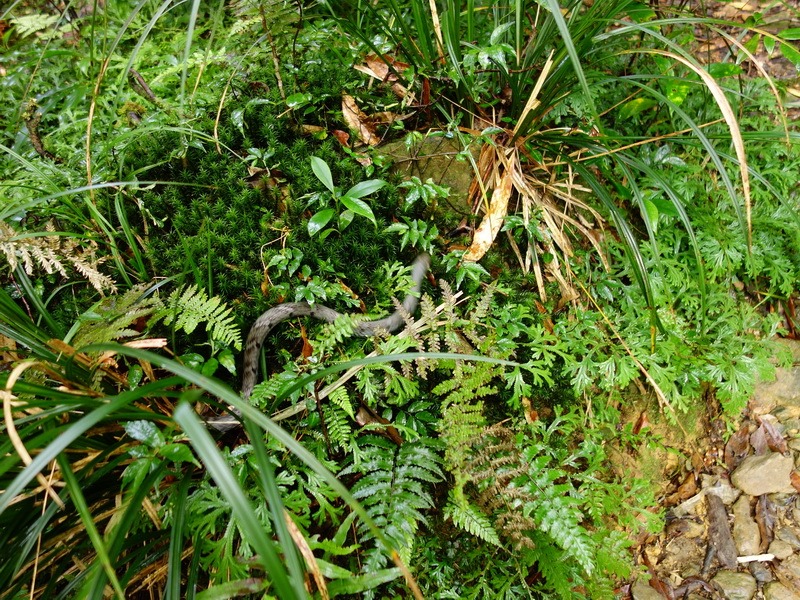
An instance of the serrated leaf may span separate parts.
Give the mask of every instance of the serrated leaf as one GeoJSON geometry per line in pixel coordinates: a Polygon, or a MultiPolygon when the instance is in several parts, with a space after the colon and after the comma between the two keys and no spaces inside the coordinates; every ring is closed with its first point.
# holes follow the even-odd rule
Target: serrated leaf
{"type": "Polygon", "coordinates": [[[178,443],[170,443],[164,445],[158,449],[158,453],[165,458],[177,464],[187,463],[191,463],[199,467],[200,463],[196,459],[191,450],[187,445],[178,443]]]}
{"type": "Polygon", "coordinates": [[[310,159],[312,170],[317,178],[323,183],[327,189],[333,193],[335,193],[335,189],[330,169],[327,163],[323,160],[313,155],[310,159]]]}
{"type": "Polygon", "coordinates": [[[351,211],[354,213],[369,219],[372,223],[377,225],[373,212],[369,206],[362,200],[345,195],[341,198],[341,202],[351,211]]]}
{"type": "Polygon", "coordinates": [[[230,373],[236,375],[236,361],[233,353],[230,349],[226,349],[219,353],[218,358],[219,364],[224,368],[230,373]]]}
{"type": "Polygon", "coordinates": [[[151,421],[143,420],[127,422],[124,426],[125,431],[130,437],[151,447],[156,448],[163,445],[165,440],[160,430],[151,421]]]}
{"type": "Polygon", "coordinates": [[[335,214],[335,209],[329,208],[320,211],[313,215],[309,220],[307,227],[310,236],[313,236],[323,229],[328,224],[335,214]]]}

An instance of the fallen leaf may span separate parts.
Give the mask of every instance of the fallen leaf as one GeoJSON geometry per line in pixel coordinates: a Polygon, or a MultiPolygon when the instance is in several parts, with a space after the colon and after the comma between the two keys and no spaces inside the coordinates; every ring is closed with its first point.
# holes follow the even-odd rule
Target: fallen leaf
{"type": "Polygon", "coordinates": [[[762,417],[759,417],[760,428],[763,428],[764,433],[767,445],[770,450],[784,454],[788,451],[788,446],[784,437],[770,420],[762,417]]]}
{"type": "Polygon", "coordinates": [[[374,126],[367,115],[358,107],[354,98],[347,94],[342,95],[342,105],[343,117],[349,128],[355,131],[361,141],[367,145],[372,146],[379,144],[380,139],[375,133],[374,126]]]}
{"type": "Polygon", "coordinates": [[[493,191],[488,210],[475,232],[471,246],[463,258],[464,261],[477,262],[482,258],[491,246],[502,226],[507,212],[509,201],[513,187],[512,182],[512,174],[506,170],[501,177],[500,181],[493,191]]]}
{"type": "Polygon", "coordinates": [[[403,440],[396,428],[390,425],[390,421],[380,416],[364,405],[360,405],[355,418],[356,423],[362,427],[369,425],[383,425],[387,427],[383,428],[371,428],[376,433],[382,435],[390,439],[399,446],[403,444],[403,440]]]}
{"type": "Polygon", "coordinates": [[[305,327],[301,324],[300,330],[302,342],[303,344],[301,354],[304,359],[307,359],[312,356],[313,352],[313,347],[308,339],[307,334],[305,327]]]}
{"type": "Polygon", "coordinates": [[[642,430],[647,429],[651,426],[647,417],[646,411],[642,411],[635,425],[634,425],[632,433],[635,435],[639,434],[642,430]]]}
{"type": "Polygon", "coordinates": [[[313,135],[311,136],[317,135],[326,131],[324,127],[316,125],[302,124],[300,127],[301,132],[307,135],[313,135]]]}
{"type": "Polygon", "coordinates": [[[350,134],[341,130],[332,130],[331,134],[339,141],[339,142],[344,148],[349,148],[349,142],[350,134]]]}
{"type": "Polygon", "coordinates": [[[797,492],[800,492],[800,474],[796,471],[791,471],[790,478],[791,484],[797,492]]]}
{"type": "Polygon", "coordinates": [[[693,472],[688,472],[674,493],[670,494],[665,500],[665,504],[667,507],[674,506],[691,498],[697,493],[697,483],[693,472]]]}
{"type": "Polygon", "coordinates": [[[726,467],[731,471],[735,469],[744,458],[748,455],[750,447],[750,432],[748,423],[744,423],[740,429],[731,436],[724,450],[724,458],[726,467]]]}
{"type": "Polygon", "coordinates": [[[755,508],[755,513],[754,517],[759,529],[761,541],[760,551],[764,553],[773,539],[776,514],[775,506],[769,500],[766,494],[758,497],[755,508]]]}

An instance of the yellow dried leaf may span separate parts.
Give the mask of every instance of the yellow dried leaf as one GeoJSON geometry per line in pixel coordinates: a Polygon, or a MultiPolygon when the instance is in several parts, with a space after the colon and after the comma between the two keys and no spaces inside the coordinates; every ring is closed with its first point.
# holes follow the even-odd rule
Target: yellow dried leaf
{"type": "Polygon", "coordinates": [[[354,131],[362,142],[370,146],[374,146],[378,144],[380,140],[374,131],[374,127],[370,121],[369,117],[358,107],[354,98],[350,95],[344,94],[342,97],[342,108],[344,120],[350,129],[354,131]]]}
{"type": "Polygon", "coordinates": [[[485,255],[502,226],[507,212],[509,199],[513,188],[512,176],[509,171],[505,171],[502,175],[499,183],[493,191],[488,210],[479,226],[475,231],[472,243],[462,260],[476,262],[485,255]]]}

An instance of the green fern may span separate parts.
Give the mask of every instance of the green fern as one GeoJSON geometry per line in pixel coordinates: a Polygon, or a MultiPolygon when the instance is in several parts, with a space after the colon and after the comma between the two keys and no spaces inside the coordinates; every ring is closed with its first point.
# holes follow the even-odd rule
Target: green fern
{"type": "MultiPolygon", "coordinates": [[[[357,473],[363,475],[351,490],[354,497],[358,499],[404,561],[410,558],[419,524],[425,522],[423,511],[433,508],[433,501],[429,491],[430,485],[439,482],[443,477],[440,467],[441,461],[430,440],[407,442],[399,446],[383,437],[370,435],[360,439],[362,449],[368,450],[363,461],[344,470],[341,475],[357,473]]],[[[387,555],[379,547],[368,550],[364,562],[363,572],[370,572],[384,567],[387,555]]],[[[369,529],[362,523],[358,529],[362,542],[372,539],[369,529]]]]}
{"type": "Polygon", "coordinates": [[[151,325],[160,319],[167,325],[173,325],[190,335],[201,323],[205,323],[206,330],[214,341],[226,346],[231,346],[238,350],[242,348],[242,336],[231,315],[232,309],[226,306],[219,297],[208,298],[208,293],[194,285],[187,287],[178,288],[171,294],[165,303],[164,307],[157,311],[151,320],[151,325]]]}
{"type": "Polygon", "coordinates": [[[489,518],[478,508],[468,501],[466,497],[456,489],[451,489],[449,501],[445,511],[445,516],[451,519],[454,525],[476,537],[496,546],[502,546],[498,535],[489,518]]]}
{"type": "Polygon", "coordinates": [[[148,285],[142,284],[133,287],[123,294],[108,297],[95,304],[93,308],[86,312],[79,318],[77,327],[71,339],[72,345],[78,348],[86,345],[106,342],[129,338],[140,335],[140,331],[130,327],[141,319],[147,318],[162,306],[161,302],[157,297],[144,295],[148,285]]]}

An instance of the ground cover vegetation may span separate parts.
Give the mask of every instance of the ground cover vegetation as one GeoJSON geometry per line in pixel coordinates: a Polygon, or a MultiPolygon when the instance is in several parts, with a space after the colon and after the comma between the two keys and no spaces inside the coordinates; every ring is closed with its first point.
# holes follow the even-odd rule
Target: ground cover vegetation
{"type": "Polygon", "coordinates": [[[768,377],[774,364],[771,338],[796,331],[794,308],[800,272],[799,151],[783,83],[771,80],[751,59],[764,49],[800,67],[797,29],[772,30],[755,17],[744,25],[694,17],[680,8],[626,1],[454,2],[165,2],[107,0],[95,3],[14,2],[0,14],[4,61],[0,67],[3,285],[0,294],[4,435],[0,443],[0,596],[7,598],[135,597],[198,598],[266,597],[605,598],[637,571],[629,551],[639,533],[662,526],[657,490],[649,480],[614,470],[611,455],[662,443],[620,416],[634,393],[649,403],[650,418],[679,423],[711,394],[732,418],[742,409],[758,376],[768,377]],[[243,337],[256,316],[280,301],[321,302],[348,313],[389,314],[411,286],[407,264],[423,250],[433,256],[432,276],[401,334],[354,339],[352,317],[329,324],[290,321],[272,332],[259,361],[264,380],[245,404],[237,393],[243,337]],[[420,161],[432,146],[475,173],[470,189],[446,189],[439,179],[403,177],[381,147],[405,139],[408,162],[420,161]],[[691,52],[698,29],[726,40],[727,54],[698,60],[691,52]],[[223,436],[202,422],[229,406],[242,411],[243,427],[223,436]]]}

